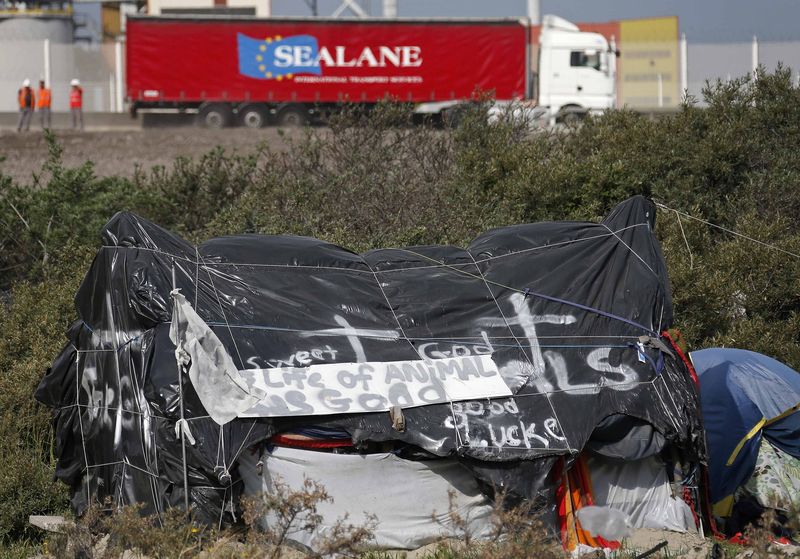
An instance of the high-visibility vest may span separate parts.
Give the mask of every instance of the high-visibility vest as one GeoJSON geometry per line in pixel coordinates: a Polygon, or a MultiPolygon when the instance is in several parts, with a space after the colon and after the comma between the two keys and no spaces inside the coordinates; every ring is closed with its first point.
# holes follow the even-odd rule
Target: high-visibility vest
{"type": "Polygon", "coordinates": [[[70,92],[70,108],[82,108],[82,92],[83,94],[82,88],[78,87],[73,87],[70,92]]]}
{"type": "Polygon", "coordinates": [[[29,108],[34,108],[35,104],[35,95],[33,91],[30,87],[24,87],[19,90],[18,95],[19,109],[29,108]]]}
{"type": "Polygon", "coordinates": [[[40,88],[38,91],[38,101],[37,108],[51,108],[51,90],[47,88],[40,88]]]}

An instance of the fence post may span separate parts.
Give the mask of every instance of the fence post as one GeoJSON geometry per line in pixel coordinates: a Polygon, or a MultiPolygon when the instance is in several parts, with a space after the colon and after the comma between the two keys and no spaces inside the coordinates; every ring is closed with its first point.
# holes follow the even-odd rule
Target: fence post
{"type": "Polygon", "coordinates": [[[662,109],[664,105],[663,84],[663,76],[660,72],[657,77],[658,95],[658,107],[662,109]]]}
{"type": "Polygon", "coordinates": [[[759,46],[757,37],[754,34],[752,44],[752,71],[755,80],[759,62],[759,46]]]}
{"type": "Polygon", "coordinates": [[[123,62],[122,51],[122,42],[119,38],[115,43],[115,62],[116,90],[116,112],[124,112],[123,68],[122,67],[123,62]]]}
{"type": "Polygon", "coordinates": [[[681,94],[685,100],[688,96],[688,47],[685,33],[682,33],[680,41],[680,57],[681,73],[680,77],[681,81],[681,94]]]}
{"type": "Polygon", "coordinates": [[[51,76],[51,67],[50,44],[50,39],[44,39],[43,49],[44,63],[44,74],[43,78],[47,87],[52,89],[51,76]]]}
{"type": "Polygon", "coordinates": [[[108,98],[109,106],[109,112],[115,112],[115,100],[116,102],[114,74],[109,74],[108,92],[109,96],[108,98]]]}

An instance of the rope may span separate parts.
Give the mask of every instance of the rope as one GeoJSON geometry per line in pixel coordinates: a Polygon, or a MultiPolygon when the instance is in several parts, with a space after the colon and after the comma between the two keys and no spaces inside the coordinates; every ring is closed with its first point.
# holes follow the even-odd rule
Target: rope
{"type": "Polygon", "coordinates": [[[461,270],[454,266],[438,261],[433,258],[409,249],[397,249],[438,263],[442,267],[449,268],[461,274],[507,290],[519,293],[527,296],[532,295],[564,304],[572,306],[610,318],[631,324],[651,334],[655,333],[652,329],[625,318],[605,311],[570,301],[549,296],[532,291],[528,288],[524,289],[520,289],[487,279],[482,275],[480,276],[461,270]]]}
{"type": "Polygon", "coordinates": [[[644,330],[649,333],[655,334],[655,331],[643,325],[629,319],[588,306],[563,299],[554,297],[531,291],[527,289],[522,292],[527,295],[532,295],[536,297],[571,306],[609,318],[623,322],[644,330]]]}
{"type": "MultiPolygon", "coordinates": [[[[520,341],[514,333],[512,328],[500,306],[498,301],[488,284],[484,275],[471,253],[468,252],[485,286],[492,298],[510,334],[513,336],[516,343],[521,352],[525,357],[534,373],[543,375],[544,371],[544,363],[540,364],[541,370],[537,370],[533,363],[533,355],[529,355],[523,348],[520,341]]],[[[547,401],[552,413],[558,424],[559,429],[565,436],[566,434],[550,398],[549,394],[546,394],[547,401]]],[[[454,420],[454,426],[456,425],[454,420]]]]}
{"type": "Polygon", "coordinates": [[[240,365],[241,369],[244,369],[244,361],[239,350],[238,345],[236,342],[236,338],[233,333],[225,312],[219,293],[214,284],[212,273],[202,257],[200,257],[203,261],[203,267],[206,271],[209,277],[211,287],[217,300],[223,319],[227,328],[238,357],[240,361],[240,365]]]}
{"type": "Polygon", "coordinates": [[[499,259],[509,256],[517,255],[536,250],[561,246],[578,242],[593,240],[610,236],[613,234],[619,233],[629,229],[642,226],[646,226],[648,224],[645,223],[641,224],[636,224],[624,227],[607,234],[606,233],[583,238],[581,239],[576,239],[538,246],[511,252],[505,254],[494,256],[492,256],[482,259],[474,261],[479,264],[491,260],[499,259]]]}
{"type": "MultiPolygon", "coordinates": [[[[80,399],[80,393],[81,381],[80,374],[82,371],[80,364],[80,355],[76,353],[75,382],[76,395],[75,406],[79,405],[80,399]]],[[[80,438],[84,459],[84,463],[87,469],[88,468],[89,462],[85,441],[85,432],[82,420],[82,414],[78,413],[78,419],[81,436],[80,438]]],[[[92,502],[89,482],[88,478],[85,482],[87,497],[87,502],[90,506],[92,502]]]]}
{"type": "Polygon", "coordinates": [[[609,230],[620,243],[621,243],[644,264],[647,269],[660,281],[661,279],[658,275],[646,261],[630,246],[620,237],[605,224],[601,223],[602,226],[609,230]]]}
{"type": "Polygon", "coordinates": [[[689,256],[690,270],[694,269],[693,268],[693,256],[689,245],[688,240],[683,227],[680,215],[680,213],[675,210],[676,217],[687,251],[689,256]]]}
{"type": "MultiPolygon", "coordinates": [[[[614,231],[614,237],[621,243],[637,258],[641,261],[644,265],[654,276],[657,280],[660,287],[663,293],[667,293],[668,291],[661,278],[643,258],[619,236],[614,231]]],[[[662,306],[659,321],[658,329],[659,331],[663,328],[661,322],[663,318],[664,305],[662,301],[662,306]]],[[[651,328],[651,333],[657,334],[656,328],[651,328]]],[[[602,224],[605,227],[610,231],[612,230],[606,225],[602,224]]]]}
{"type": "MultiPolygon", "coordinates": [[[[208,326],[223,326],[235,329],[243,329],[298,333],[317,336],[341,337],[340,333],[281,327],[244,324],[227,324],[223,322],[209,321],[208,326]]],[[[458,342],[462,340],[479,339],[483,340],[483,336],[478,335],[472,336],[431,337],[393,335],[389,336],[377,334],[360,333],[358,337],[373,339],[385,339],[391,341],[400,340],[458,342]]],[[[574,335],[558,335],[538,336],[541,339],[638,339],[638,336],[628,335],[574,335]]],[[[552,298],[558,302],[575,306],[579,304],[560,299],[552,298]]],[[[493,336],[489,339],[516,339],[512,336],[493,336]]],[[[642,325],[633,322],[635,326],[649,330],[642,325]]],[[[586,307],[587,310],[602,312],[591,307],[586,307]]],[[[549,297],[539,294],[528,292],[543,298],[549,297]]],[[[625,320],[624,318],[611,315],[620,319],[625,320]]],[[[95,351],[93,350],[77,350],[81,351],[95,351]]]]}
{"type": "MultiPolygon", "coordinates": [[[[627,226],[611,232],[578,239],[572,239],[555,243],[541,245],[475,260],[479,264],[484,262],[522,254],[533,251],[604,238],[636,227],[647,226],[646,223],[627,226]]],[[[365,263],[368,269],[364,269],[329,266],[323,266],[279,264],[220,262],[206,263],[203,259],[203,267],[216,266],[233,266],[279,268],[292,268],[341,271],[366,274],[374,273],[371,267],[365,263]]],[[[122,246],[107,246],[101,246],[99,250],[133,250],[149,252],[166,256],[175,259],[198,265],[198,258],[194,260],[186,256],[178,255],[158,249],[146,247],[122,246]]],[[[404,269],[394,269],[390,270],[382,270],[381,273],[391,273],[400,271],[404,269]]],[[[199,253],[198,247],[195,247],[196,257],[202,258],[199,253]]],[[[438,266],[430,266],[430,268],[443,266],[438,266]]]]}
{"type": "Polygon", "coordinates": [[[725,227],[691,215],[687,213],[670,207],[658,202],[654,202],[656,206],[664,210],[668,210],[685,217],[696,221],[738,237],[768,248],[796,258],[800,258],[800,254],[795,253],[781,248],[777,246],[743,234],[725,227]]]}

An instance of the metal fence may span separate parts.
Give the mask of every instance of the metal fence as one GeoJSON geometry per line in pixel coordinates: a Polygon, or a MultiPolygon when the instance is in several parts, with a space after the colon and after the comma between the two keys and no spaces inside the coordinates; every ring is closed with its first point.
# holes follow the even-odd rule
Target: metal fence
{"type": "MultiPolygon", "coordinates": [[[[800,41],[760,42],[755,40],[745,43],[694,43],[684,40],[643,43],[619,42],[620,57],[618,61],[618,106],[647,109],[676,107],[687,93],[702,104],[702,90],[707,81],[728,80],[752,73],[759,63],[771,72],[780,64],[790,68],[795,84],[800,78],[800,41]]],[[[84,89],[84,110],[90,111],[124,112],[124,48],[122,43],[106,43],[101,45],[61,44],[44,41],[4,41],[0,38],[0,111],[17,111],[16,93],[24,79],[29,78],[35,87],[40,78],[45,78],[53,87],[53,111],[68,110],[69,81],[78,77],[84,89]]]]}

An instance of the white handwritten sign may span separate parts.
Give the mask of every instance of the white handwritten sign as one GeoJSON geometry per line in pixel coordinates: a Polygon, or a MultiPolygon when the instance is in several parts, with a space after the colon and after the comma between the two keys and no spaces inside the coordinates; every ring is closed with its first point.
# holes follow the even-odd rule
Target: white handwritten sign
{"type": "Polygon", "coordinates": [[[375,412],[387,411],[394,406],[406,408],[455,401],[512,396],[490,355],[475,355],[439,359],[406,361],[327,364],[317,364],[302,368],[292,367],[241,370],[240,374],[251,386],[263,390],[268,396],[238,417],[273,417],[375,412]]]}

